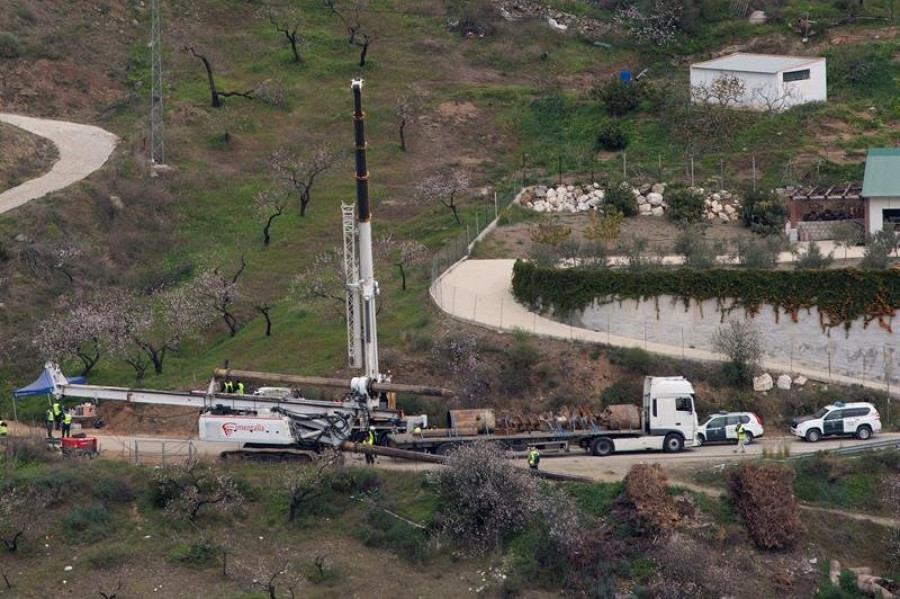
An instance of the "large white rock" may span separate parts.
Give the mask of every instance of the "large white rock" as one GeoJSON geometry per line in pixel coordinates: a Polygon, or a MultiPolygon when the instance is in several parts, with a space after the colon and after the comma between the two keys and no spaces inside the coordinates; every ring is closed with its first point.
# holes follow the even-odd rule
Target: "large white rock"
{"type": "Polygon", "coordinates": [[[566,196],[566,189],[564,186],[560,186],[556,188],[556,195],[562,197],[566,196]]]}
{"type": "Polygon", "coordinates": [[[762,392],[771,390],[773,387],[773,381],[772,377],[767,372],[757,377],[754,377],[753,382],[753,387],[754,391],[762,392]]]}
{"type": "Polygon", "coordinates": [[[808,381],[807,377],[803,376],[804,375],[799,375],[794,379],[793,384],[800,387],[804,386],[808,381]]]}
{"type": "Polygon", "coordinates": [[[666,188],[666,184],[664,183],[658,183],[653,185],[652,184],[651,190],[653,193],[662,194],[664,193],[666,188]]]}
{"type": "Polygon", "coordinates": [[[663,197],[660,193],[650,192],[646,197],[648,203],[652,206],[660,206],[663,201],[663,197]]]}
{"type": "Polygon", "coordinates": [[[730,220],[730,216],[723,212],[718,215],[720,220],[723,222],[729,222],[730,220]]]}
{"type": "Polygon", "coordinates": [[[776,384],[779,389],[786,390],[790,390],[791,386],[791,378],[788,374],[783,374],[778,377],[776,384]]]}
{"type": "Polygon", "coordinates": [[[646,197],[642,195],[637,195],[636,200],[639,206],[648,204],[647,198],[646,197]]]}
{"type": "Polygon", "coordinates": [[[729,205],[724,205],[723,209],[725,213],[726,213],[730,216],[736,213],[736,209],[733,206],[729,205]]]}
{"type": "Polygon", "coordinates": [[[654,216],[663,216],[664,214],[664,210],[661,206],[651,207],[651,215],[654,216]]]}
{"type": "Polygon", "coordinates": [[[538,198],[543,198],[547,196],[548,192],[547,188],[543,187],[538,187],[534,189],[534,196],[538,198]]]}
{"type": "Polygon", "coordinates": [[[592,197],[589,201],[588,199],[587,205],[592,208],[598,206],[602,203],[602,199],[597,197],[592,197]]]}
{"type": "Polygon", "coordinates": [[[568,185],[566,188],[566,191],[571,192],[573,192],[575,189],[576,188],[572,185],[568,185]]]}
{"type": "Polygon", "coordinates": [[[642,204],[638,206],[639,210],[639,214],[644,215],[650,215],[651,211],[651,207],[647,204],[642,204]]]}
{"type": "Polygon", "coordinates": [[[590,207],[589,203],[583,202],[579,202],[576,206],[577,211],[582,212],[587,211],[590,207]]]}
{"type": "Polygon", "coordinates": [[[748,22],[751,24],[762,24],[766,22],[767,18],[765,12],[761,10],[755,10],[748,16],[748,22]]]}
{"type": "Polygon", "coordinates": [[[540,213],[547,212],[549,207],[546,203],[542,202],[538,202],[533,205],[532,209],[536,212],[540,213]]]}
{"type": "Polygon", "coordinates": [[[712,201],[711,207],[712,211],[717,213],[721,211],[722,209],[722,205],[718,202],[714,200],[712,201]]]}

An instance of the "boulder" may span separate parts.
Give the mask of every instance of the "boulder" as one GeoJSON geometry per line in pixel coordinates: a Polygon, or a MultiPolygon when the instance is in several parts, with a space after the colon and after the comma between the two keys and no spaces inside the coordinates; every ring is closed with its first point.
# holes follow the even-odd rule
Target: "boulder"
{"type": "Polygon", "coordinates": [[[664,210],[661,206],[651,207],[650,214],[653,216],[663,216],[664,214],[664,210]]]}
{"type": "Polygon", "coordinates": [[[730,222],[730,217],[725,213],[723,212],[718,215],[719,219],[723,222],[730,222]]]}
{"type": "Polygon", "coordinates": [[[753,387],[754,391],[761,392],[768,391],[772,389],[774,384],[772,377],[767,372],[757,377],[754,377],[753,382],[753,387]]]}
{"type": "Polygon", "coordinates": [[[560,186],[556,188],[556,195],[560,197],[565,197],[567,191],[566,187],[562,186],[560,186]]]}
{"type": "Polygon", "coordinates": [[[736,209],[733,206],[729,205],[724,205],[723,209],[725,213],[726,213],[730,216],[736,213],[736,209]]]}
{"type": "Polygon", "coordinates": [[[652,193],[662,194],[664,193],[666,188],[666,184],[664,183],[658,183],[653,185],[652,185],[651,189],[652,193]]]}
{"type": "Polygon", "coordinates": [[[646,199],[648,203],[652,206],[656,207],[661,205],[663,201],[663,196],[658,193],[652,192],[646,195],[646,199]]]}
{"type": "Polygon", "coordinates": [[[652,191],[652,185],[648,184],[642,184],[639,188],[640,194],[645,195],[652,191]]]}
{"type": "Polygon", "coordinates": [[[544,187],[538,187],[534,189],[534,196],[537,198],[545,198],[547,195],[548,190],[544,187]]]}
{"type": "Polygon", "coordinates": [[[722,198],[720,194],[716,193],[715,193],[710,196],[710,199],[715,202],[720,202],[722,198]]]}
{"type": "Polygon", "coordinates": [[[762,10],[753,10],[747,19],[750,24],[763,24],[767,21],[766,13],[762,10]]]}
{"type": "Polygon", "coordinates": [[[549,206],[546,202],[540,201],[539,202],[535,202],[532,208],[534,211],[539,213],[548,212],[549,206]]]}
{"type": "Polygon", "coordinates": [[[588,203],[584,202],[579,202],[576,206],[576,210],[579,212],[583,212],[589,210],[591,206],[588,203]]]}
{"type": "Polygon", "coordinates": [[[648,204],[647,198],[646,197],[642,195],[637,195],[636,200],[639,206],[645,205],[648,204]]]}
{"type": "Polygon", "coordinates": [[[555,197],[557,193],[555,188],[550,188],[545,190],[545,196],[548,197],[555,197]]]}
{"type": "Polygon", "coordinates": [[[799,375],[794,379],[793,384],[800,387],[804,386],[808,381],[807,377],[803,376],[804,375],[799,375]]]}
{"type": "Polygon", "coordinates": [[[599,190],[600,188],[600,184],[598,182],[594,182],[592,185],[595,189],[599,190]]]}
{"type": "Polygon", "coordinates": [[[651,213],[651,208],[648,204],[644,203],[646,204],[641,204],[638,206],[640,215],[650,215],[651,213]]]}
{"type": "Polygon", "coordinates": [[[573,185],[569,185],[564,189],[569,192],[574,192],[575,188],[573,185]]]}
{"type": "Polygon", "coordinates": [[[778,377],[776,384],[779,389],[786,390],[790,390],[791,386],[791,378],[788,374],[783,374],[778,377]]]}
{"type": "Polygon", "coordinates": [[[579,203],[586,203],[590,199],[588,195],[580,195],[577,199],[578,204],[579,203]]]}
{"type": "Polygon", "coordinates": [[[602,198],[598,197],[592,197],[592,198],[588,200],[587,205],[592,208],[595,207],[599,206],[602,202],[602,198]]]}

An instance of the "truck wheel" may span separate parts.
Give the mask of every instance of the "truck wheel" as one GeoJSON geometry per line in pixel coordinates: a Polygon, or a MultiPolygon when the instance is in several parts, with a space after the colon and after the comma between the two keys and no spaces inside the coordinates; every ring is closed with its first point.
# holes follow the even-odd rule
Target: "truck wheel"
{"type": "Polygon", "coordinates": [[[868,440],[872,435],[872,431],[870,427],[864,425],[859,427],[856,434],[857,438],[861,440],[868,440]]]}
{"type": "Polygon", "coordinates": [[[813,443],[818,442],[821,438],[821,432],[817,429],[811,429],[805,434],[805,439],[809,442],[813,443]]]}
{"type": "Polygon", "coordinates": [[[443,443],[434,448],[434,455],[444,456],[448,455],[453,449],[454,445],[450,443],[443,443]]]}
{"type": "Polygon", "coordinates": [[[684,446],[684,440],[679,434],[671,433],[665,437],[664,444],[664,451],[668,453],[676,453],[682,451],[684,446]]]}
{"type": "Polygon", "coordinates": [[[591,444],[591,453],[595,456],[608,456],[614,452],[614,445],[612,441],[607,438],[600,437],[593,440],[591,444]]]}

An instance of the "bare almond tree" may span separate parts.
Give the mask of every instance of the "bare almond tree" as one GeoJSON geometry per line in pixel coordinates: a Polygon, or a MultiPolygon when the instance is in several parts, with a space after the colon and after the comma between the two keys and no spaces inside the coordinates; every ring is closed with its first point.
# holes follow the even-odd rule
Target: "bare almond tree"
{"type": "Polygon", "coordinates": [[[256,88],[245,91],[223,91],[218,88],[216,84],[213,69],[210,60],[203,54],[198,53],[193,46],[186,46],[185,50],[201,62],[206,72],[211,99],[211,105],[214,109],[223,106],[222,97],[231,97],[235,96],[253,99],[253,94],[256,88]]]}
{"type": "Polygon", "coordinates": [[[459,204],[463,198],[470,190],[470,184],[468,176],[465,172],[459,169],[447,169],[425,179],[419,183],[416,193],[416,199],[427,204],[439,203],[450,210],[458,225],[462,224],[458,211],[459,204]]]}
{"type": "Polygon", "coordinates": [[[286,209],[289,198],[288,190],[283,187],[275,186],[266,189],[258,193],[255,198],[255,207],[257,215],[265,222],[263,229],[264,245],[269,246],[271,238],[270,235],[271,228],[275,219],[283,215],[286,209]]]}
{"type": "Polygon", "coordinates": [[[233,307],[240,296],[238,280],[246,268],[247,264],[244,256],[242,253],[240,265],[231,276],[222,272],[222,267],[218,266],[211,271],[204,272],[197,280],[195,287],[198,295],[207,300],[212,309],[220,315],[228,328],[231,338],[236,335],[239,323],[233,307]]]}
{"type": "Polygon", "coordinates": [[[418,241],[410,240],[406,240],[399,243],[395,256],[394,264],[398,267],[401,278],[401,290],[405,291],[407,288],[407,268],[425,262],[429,257],[429,252],[426,246],[418,241]]]}
{"type": "Polygon", "coordinates": [[[290,46],[293,56],[293,63],[299,63],[303,61],[299,50],[301,45],[306,44],[306,39],[300,34],[299,30],[303,15],[301,9],[297,7],[278,8],[268,5],[265,10],[267,16],[270,23],[277,31],[285,36],[290,46]]]}
{"type": "Polygon", "coordinates": [[[368,0],[322,0],[332,15],[338,17],[346,28],[348,35],[348,43],[357,46],[360,50],[359,68],[364,67],[370,46],[377,38],[372,29],[372,23],[367,23],[363,17],[368,8],[368,0]]]}
{"type": "Polygon", "coordinates": [[[283,148],[275,152],[270,158],[269,164],[277,182],[292,189],[298,194],[300,201],[300,215],[304,217],[312,198],[312,189],[318,177],[341,162],[344,157],[343,153],[324,146],[319,146],[311,151],[308,155],[298,156],[288,150],[283,148]]]}
{"type": "Polygon", "coordinates": [[[217,474],[212,470],[199,466],[191,466],[186,468],[172,467],[161,470],[154,474],[152,485],[159,491],[155,494],[165,499],[161,507],[170,515],[177,518],[184,518],[193,523],[198,519],[202,511],[236,512],[243,506],[244,498],[232,476],[217,474]]]}
{"type": "Polygon", "coordinates": [[[304,301],[323,299],[333,306],[339,314],[344,314],[345,300],[345,283],[346,279],[343,266],[343,256],[341,251],[335,248],[317,253],[307,265],[293,280],[291,287],[292,295],[304,301]]]}
{"type": "Polygon", "coordinates": [[[423,91],[417,84],[413,84],[408,87],[406,92],[397,97],[395,105],[395,112],[397,119],[401,146],[401,150],[405,152],[407,150],[406,139],[406,130],[408,126],[422,108],[424,97],[423,91]]]}
{"type": "Polygon", "coordinates": [[[735,107],[746,94],[746,83],[738,77],[731,75],[720,75],[711,81],[691,86],[691,95],[694,102],[708,105],[712,104],[725,108],[735,107]]]}

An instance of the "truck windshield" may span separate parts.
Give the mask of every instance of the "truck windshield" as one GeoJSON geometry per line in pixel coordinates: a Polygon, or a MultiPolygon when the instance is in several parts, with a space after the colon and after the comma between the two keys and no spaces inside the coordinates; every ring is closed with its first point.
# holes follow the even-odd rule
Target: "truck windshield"
{"type": "Polygon", "coordinates": [[[828,409],[827,408],[823,408],[819,410],[813,415],[814,420],[815,419],[819,419],[823,417],[828,413],[828,409]]]}

